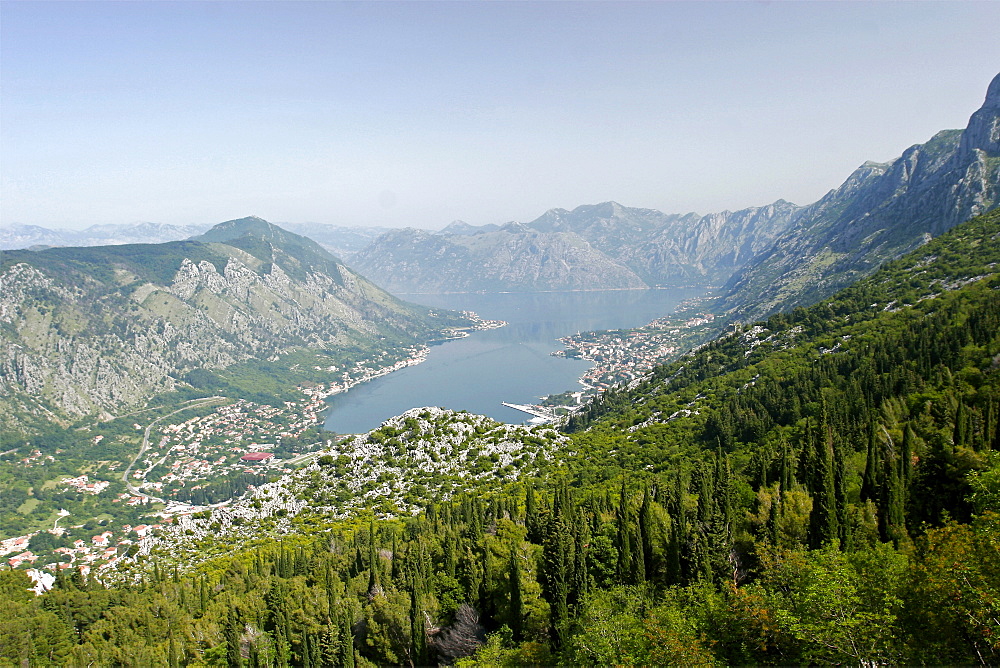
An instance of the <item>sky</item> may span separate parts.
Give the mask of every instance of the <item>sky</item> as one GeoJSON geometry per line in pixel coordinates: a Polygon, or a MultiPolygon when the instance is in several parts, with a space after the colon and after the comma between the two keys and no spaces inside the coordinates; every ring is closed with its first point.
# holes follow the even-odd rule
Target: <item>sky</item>
{"type": "Polygon", "coordinates": [[[254,214],[276,222],[439,229],[457,218],[475,225],[532,220],[547,210],[608,201],[672,213],[704,213],[763,205],[781,198],[803,205],[817,200],[867,160],[888,161],[943,129],[964,127],[1000,68],[1000,2],[655,2],[364,2],[4,2],[0,3],[0,225],[19,223],[55,228],[144,221],[204,225],[254,214]]]}

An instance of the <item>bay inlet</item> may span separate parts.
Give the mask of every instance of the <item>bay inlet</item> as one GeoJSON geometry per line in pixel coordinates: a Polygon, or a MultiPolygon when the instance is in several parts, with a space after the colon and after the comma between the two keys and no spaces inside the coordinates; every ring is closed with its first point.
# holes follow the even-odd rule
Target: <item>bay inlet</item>
{"type": "Polygon", "coordinates": [[[436,308],[473,311],[485,319],[507,321],[507,327],[473,332],[468,336],[431,346],[425,362],[399,370],[329,397],[325,428],[338,433],[361,433],[375,428],[385,420],[415,407],[436,406],[482,414],[507,423],[520,424],[530,416],[502,404],[535,404],[541,396],[580,388],[579,379],[594,363],[550,355],[563,347],[557,339],[580,332],[637,327],[670,313],[683,301],[705,293],[700,287],[626,291],[555,292],[535,293],[473,293],[398,295],[405,300],[436,308]]]}

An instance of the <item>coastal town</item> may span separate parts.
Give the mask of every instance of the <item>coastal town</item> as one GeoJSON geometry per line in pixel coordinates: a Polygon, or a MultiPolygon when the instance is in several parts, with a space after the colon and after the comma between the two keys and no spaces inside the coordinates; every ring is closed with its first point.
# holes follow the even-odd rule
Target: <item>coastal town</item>
{"type": "MultiPolygon", "coordinates": [[[[239,496],[311,462],[319,451],[329,448],[338,436],[321,430],[326,398],[400,369],[424,362],[430,349],[426,346],[412,346],[393,356],[381,355],[344,367],[315,367],[336,379],[326,383],[305,383],[299,388],[304,398],[275,405],[261,404],[242,399],[226,401],[223,405],[175,411],[175,418],[146,425],[136,422],[131,426],[137,434],[148,429],[146,446],[129,468],[124,481],[118,464],[106,462],[87,473],[62,477],[47,484],[56,492],[75,492],[112,511],[114,506],[130,509],[130,517],[143,517],[143,521],[116,522],[113,511],[99,514],[100,520],[73,524],[70,512],[61,509],[53,526],[0,540],[0,557],[8,568],[27,568],[41,588],[50,587],[53,575],[71,568],[84,577],[111,569],[123,556],[136,553],[155,532],[181,517],[224,505],[239,496]]],[[[464,314],[474,325],[445,332],[444,339],[463,338],[471,332],[505,326],[502,320],[485,320],[470,312],[464,314]]],[[[34,450],[19,463],[30,468],[54,462],[56,458],[34,450]]],[[[87,437],[95,444],[105,441],[104,433],[87,437]]]]}
{"type": "MultiPolygon", "coordinates": [[[[99,521],[71,525],[68,511],[61,511],[54,526],[0,541],[0,553],[9,568],[29,568],[41,588],[56,573],[72,568],[85,577],[114,567],[121,558],[141,551],[145,542],[179,518],[222,506],[311,462],[320,453],[335,445],[341,438],[320,428],[327,397],[425,360],[430,348],[415,345],[392,357],[382,356],[340,368],[333,366],[318,368],[333,379],[325,383],[304,383],[300,388],[303,399],[271,405],[240,399],[175,411],[167,421],[131,425],[136,432],[146,430],[146,444],[121,481],[114,464],[101,471],[60,478],[55,488],[106,499],[110,504],[132,508],[136,519],[118,523],[109,515],[99,521]]],[[[645,375],[656,365],[673,359],[688,335],[713,323],[711,313],[687,315],[661,318],[635,329],[582,333],[560,339],[566,348],[551,354],[594,361],[594,365],[581,379],[583,390],[550,397],[537,406],[512,406],[536,416],[532,422],[549,422],[581,405],[585,397],[645,375]]],[[[469,336],[469,332],[505,326],[506,322],[487,320],[467,312],[475,326],[448,332],[445,339],[469,336]]],[[[46,462],[40,452],[32,452],[25,460],[27,465],[46,462]]],[[[90,437],[97,444],[105,437],[99,433],[90,437]]]]}
{"type": "Polygon", "coordinates": [[[671,360],[681,351],[680,338],[694,329],[705,327],[714,321],[714,315],[706,313],[680,320],[670,317],[656,319],[643,327],[632,329],[581,333],[559,339],[566,348],[552,355],[589,360],[596,364],[581,377],[581,383],[587,388],[601,392],[614,385],[628,383],[649,373],[655,366],[671,360]]]}

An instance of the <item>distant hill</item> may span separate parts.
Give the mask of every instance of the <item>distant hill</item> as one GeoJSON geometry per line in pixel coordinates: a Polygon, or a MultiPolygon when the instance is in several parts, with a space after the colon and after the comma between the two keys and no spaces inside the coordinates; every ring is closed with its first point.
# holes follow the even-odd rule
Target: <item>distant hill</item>
{"type": "Polygon", "coordinates": [[[816,302],[875,270],[884,261],[898,256],[972,217],[1000,205],[1000,73],[991,81],[983,107],[973,114],[966,129],[941,131],[926,143],[910,147],[896,160],[883,164],[868,162],[857,169],[845,183],[802,211],[795,217],[795,224],[775,240],[774,245],[756,257],[730,279],[725,305],[743,319],[752,319],[799,304],[816,302]]]}
{"type": "Polygon", "coordinates": [[[349,260],[353,254],[363,249],[379,236],[389,231],[390,228],[380,227],[353,227],[316,223],[281,223],[281,226],[290,231],[312,239],[335,255],[349,260]]]}
{"type": "Polygon", "coordinates": [[[456,234],[436,233],[410,228],[388,232],[352,258],[354,265],[380,285],[397,293],[418,292],[497,291],[642,288],[646,285],[633,271],[607,257],[578,235],[566,232],[544,233],[517,223],[510,223],[493,230],[484,230],[471,234],[465,229],[456,234]]]}
{"type": "Polygon", "coordinates": [[[7,250],[39,247],[72,246],[76,247],[144,243],[160,243],[185,239],[205,231],[209,226],[187,225],[174,225],[146,222],[123,225],[95,225],[82,230],[60,229],[50,229],[38,226],[17,224],[5,225],[0,231],[0,249],[7,250]]]}
{"type": "Polygon", "coordinates": [[[996,207],[1000,198],[1000,77],[990,84],[984,106],[974,114],[965,130],[943,130],[924,144],[913,146],[889,164],[864,163],[839,187],[814,204],[802,207],[781,199],[767,206],[708,214],[671,214],[609,202],[549,211],[528,224],[476,227],[457,221],[435,235],[417,230],[393,230],[351,258],[356,267],[390,290],[405,292],[584,289],[678,285],[726,285],[725,307],[741,318],[751,318],[795,305],[814,302],[874,270],[879,264],[968,219],[996,207]]]}
{"type": "MultiPolygon", "coordinates": [[[[205,232],[211,226],[205,225],[174,225],[146,222],[142,223],[93,225],[83,230],[53,229],[33,225],[9,224],[0,229],[0,249],[7,250],[67,246],[75,247],[143,243],[160,243],[187,239],[205,232]]],[[[316,223],[279,223],[287,230],[310,238],[337,256],[346,257],[363,248],[380,235],[390,230],[383,227],[350,227],[316,223]]]]}
{"type": "Polygon", "coordinates": [[[337,350],[382,349],[434,338],[451,318],[396,299],[351,270],[315,242],[255,217],[221,223],[193,241],[4,252],[0,271],[0,412],[4,413],[2,428],[16,428],[18,416],[83,416],[140,404],[152,395],[184,384],[185,374],[195,369],[224,369],[240,362],[273,360],[294,350],[337,350]]]}

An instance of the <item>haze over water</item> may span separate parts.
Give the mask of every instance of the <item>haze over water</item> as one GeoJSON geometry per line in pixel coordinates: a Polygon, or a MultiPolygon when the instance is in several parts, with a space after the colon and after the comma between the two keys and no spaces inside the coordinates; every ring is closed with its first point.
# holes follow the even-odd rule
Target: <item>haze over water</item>
{"type": "Polygon", "coordinates": [[[432,347],[426,361],[330,397],[325,428],[340,433],[360,433],[375,428],[385,420],[415,407],[437,406],[483,414],[500,421],[515,424],[524,422],[530,416],[501,405],[504,401],[517,404],[535,404],[541,396],[580,388],[578,380],[592,363],[552,356],[552,352],[563,348],[557,339],[577,332],[636,327],[671,313],[681,301],[705,293],[697,287],[653,290],[486,294],[402,295],[403,299],[433,307],[476,311],[482,318],[508,321],[507,327],[480,332],[432,347]]]}

